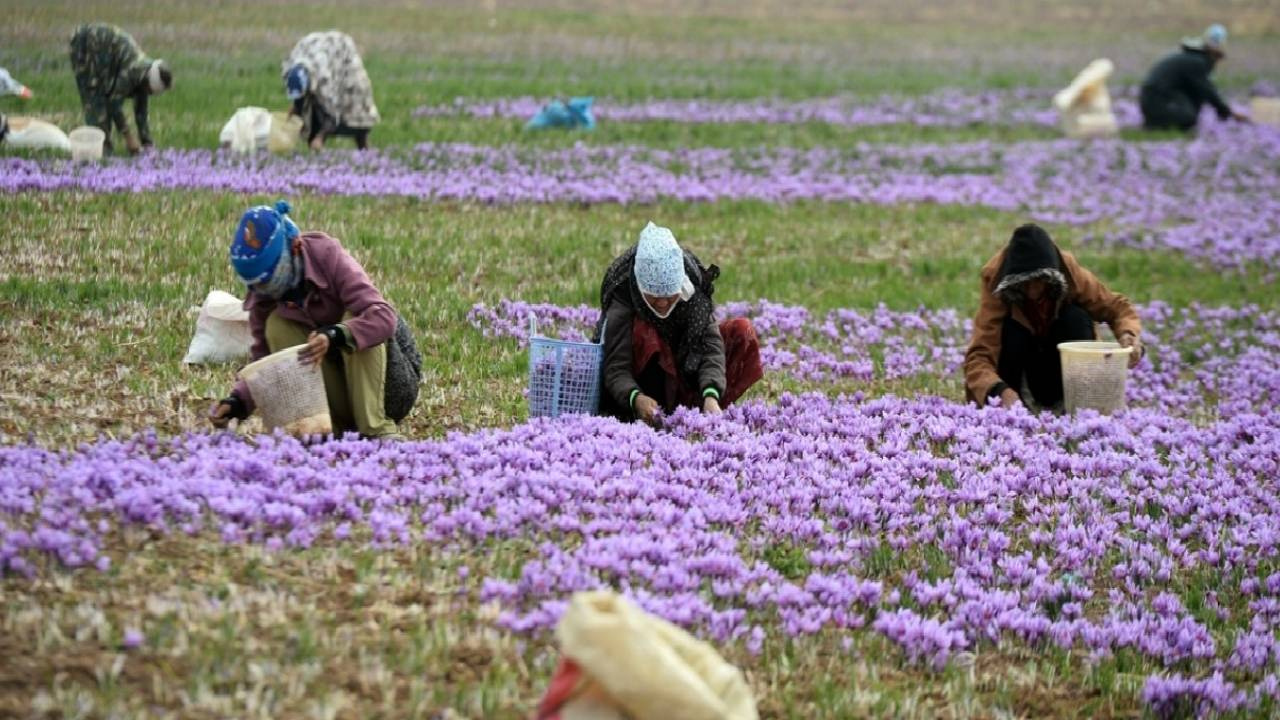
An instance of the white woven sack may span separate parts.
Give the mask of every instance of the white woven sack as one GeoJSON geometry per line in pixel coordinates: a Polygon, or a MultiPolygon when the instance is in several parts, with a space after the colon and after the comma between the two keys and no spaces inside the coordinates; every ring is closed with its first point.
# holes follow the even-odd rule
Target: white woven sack
{"type": "Polygon", "coordinates": [[[187,364],[216,363],[227,362],[248,357],[252,341],[248,313],[243,309],[241,300],[225,292],[216,290],[209,293],[199,311],[196,323],[195,333],[183,362],[187,364]]]}

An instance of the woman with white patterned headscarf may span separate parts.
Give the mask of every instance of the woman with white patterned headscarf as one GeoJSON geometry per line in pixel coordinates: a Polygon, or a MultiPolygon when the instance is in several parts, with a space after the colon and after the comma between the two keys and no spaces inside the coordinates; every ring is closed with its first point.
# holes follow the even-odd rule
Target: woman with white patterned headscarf
{"type": "Polygon", "coordinates": [[[372,86],[354,41],[349,35],[338,31],[310,33],[297,43],[283,65],[282,74],[288,98],[294,103],[290,113],[300,116],[303,121],[302,132],[313,149],[320,149],[329,136],[352,136],[358,148],[367,149],[369,131],[380,119],[373,97],[372,86]]]}
{"type": "Polygon", "coordinates": [[[741,317],[717,323],[711,298],[720,268],[703,266],[696,256],[680,247],[671,231],[650,222],[641,232],[638,243],[614,260],[603,279],[601,290],[601,315],[596,327],[595,341],[605,343],[600,413],[655,424],[660,410],[670,413],[678,406],[698,408],[713,415],[734,401],[763,376],[758,339],[750,320],[741,317]]]}

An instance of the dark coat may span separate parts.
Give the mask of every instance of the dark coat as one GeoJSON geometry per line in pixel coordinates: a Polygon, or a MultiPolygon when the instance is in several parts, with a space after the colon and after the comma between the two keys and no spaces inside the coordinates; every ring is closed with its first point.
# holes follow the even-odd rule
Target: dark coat
{"type": "Polygon", "coordinates": [[[1185,126],[1187,118],[1181,116],[1190,112],[1189,119],[1192,126],[1204,103],[1211,105],[1222,120],[1232,116],[1232,109],[1220,96],[1210,77],[1216,61],[1203,51],[1185,48],[1160,60],[1151,70],[1141,87],[1140,104],[1143,112],[1145,124],[1149,127],[1185,126]]]}
{"type": "Polygon", "coordinates": [[[652,324],[670,345],[686,384],[701,390],[712,388],[722,394],[726,388],[725,350],[711,299],[719,269],[713,265],[707,269],[691,252],[684,251],[685,271],[696,290],[689,300],[680,302],[665,320],[657,319],[641,298],[634,279],[635,246],[613,261],[602,282],[601,297],[602,314],[596,330],[597,341],[603,326],[604,357],[603,388],[618,408],[628,408],[631,394],[639,385],[633,373],[632,337],[634,320],[639,317],[652,324]]]}
{"type": "Polygon", "coordinates": [[[980,306],[973,324],[971,340],[963,363],[967,400],[981,403],[1001,380],[997,370],[1001,352],[1003,324],[1008,316],[1031,331],[1032,324],[1022,306],[1008,301],[1007,297],[996,293],[1000,282],[1006,275],[1034,276],[1038,270],[1051,269],[1060,272],[1065,285],[1058,295],[1054,315],[1064,304],[1075,304],[1083,308],[1093,320],[1107,323],[1117,336],[1128,331],[1140,336],[1141,324],[1135,309],[1127,298],[1110,290],[1092,273],[1081,266],[1071,253],[1061,251],[1045,236],[1019,246],[1013,242],[990,259],[982,268],[980,306]],[[1012,246],[1017,256],[1010,256],[1012,246]]]}

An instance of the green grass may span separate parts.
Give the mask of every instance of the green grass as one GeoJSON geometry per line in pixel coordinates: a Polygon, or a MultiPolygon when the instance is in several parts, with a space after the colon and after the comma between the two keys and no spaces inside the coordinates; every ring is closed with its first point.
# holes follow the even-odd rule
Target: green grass
{"type": "MultiPolygon", "coordinates": [[[[743,0],[606,2],[467,3],[301,3],[12,0],[0,31],[0,64],[37,90],[34,102],[0,99],[0,112],[42,115],[66,128],[79,123],[78,101],[66,61],[65,39],[74,25],[90,18],[118,22],[177,70],[177,87],[154,104],[152,126],[160,146],[211,147],[224,120],[240,105],[283,106],[279,62],[298,37],[311,30],[340,26],[362,45],[384,120],[373,136],[375,146],[401,148],[425,141],[560,147],[576,142],[664,147],[853,147],[860,142],[1012,142],[1053,136],[1048,128],[979,126],[958,128],[644,124],[603,124],[594,134],[524,134],[516,120],[413,119],[412,108],[467,97],[549,96],[585,92],[616,99],[871,96],[955,87],[1055,87],[1097,54],[1147,59],[1224,13],[1211,3],[1172,4],[1156,14],[1134,4],[1087,0],[1063,3],[743,0]]],[[[518,539],[471,553],[419,545],[384,551],[322,539],[310,550],[269,553],[254,545],[225,545],[211,532],[162,539],[136,527],[112,535],[107,551],[116,563],[107,573],[46,570],[40,582],[0,579],[0,717],[432,717],[445,710],[470,718],[525,717],[544,688],[556,658],[550,638],[515,638],[494,626],[498,607],[481,605],[457,572],[465,560],[473,577],[516,577],[532,549],[518,539]],[[126,653],[120,641],[127,628],[145,628],[145,646],[126,653]]],[[[292,197],[300,225],[339,237],[413,326],[424,354],[424,385],[405,432],[419,438],[522,421],[525,359],[512,340],[487,340],[464,320],[473,303],[511,299],[593,305],[603,269],[649,219],[671,226],[684,244],[723,268],[718,301],[768,299],[821,312],[843,307],[974,309],[978,269],[1025,217],[979,208],[919,204],[888,207],[813,202],[494,207],[392,198],[292,197]]],[[[229,390],[235,366],[181,366],[195,322],[191,309],[213,288],[242,293],[225,259],[231,230],[243,209],[275,197],[166,192],[135,195],[0,194],[0,435],[9,443],[28,436],[55,447],[152,428],[166,434],[201,429],[208,405],[229,390]]],[[[1135,717],[1142,679],[1156,667],[1127,655],[1090,667],[1080,655],[1008,644],[978,646],[972,664],[935,673],[903,662],[899,651],[873,632],[829,633],[794,641],[770,626],[760,656],[733,642],[721,649],[746,671],[765,718],[1026,716],[1135,717]]],[[[1108,226],[1048,227],[1087,267],[1135,301],[1277,306],[1277,298],[1260,271],[1224,275],[1174,254],[1098,247],[1081,239],[1108,226]]],[[[1248,0],[1231,6],[1234,62],[1220,71],[1222,86],[1238,89],[1280,67],[1276,19],[1268,1],[1248,0]]],[[[960,394],[959,377],[821,385],[769,376],[750,396],[768,399],[790,390],[960,394]]],[[[943,552],[897,553],[885,543],[862,572],[889,580],[911,570],[933,579],[952,571],[943,552]]],[[[798,579],[812,569],[802,546],[783,543],[743,553],[798,579]]],[[[1188,607],[1214,623],[1202,597],[1210,577],[1186,578],[1188,607]]],[[[1131,84],[1145,68],[1131,60],[1117,80],[1131,84]]]]}

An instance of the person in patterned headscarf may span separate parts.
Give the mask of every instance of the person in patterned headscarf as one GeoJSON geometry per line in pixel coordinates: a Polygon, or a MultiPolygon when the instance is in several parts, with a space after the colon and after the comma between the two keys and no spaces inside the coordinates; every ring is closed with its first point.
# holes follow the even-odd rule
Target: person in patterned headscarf
{"type": "Polygon", "coordinates": [[[131,154],[137,154],[144,147],[152,146],[148,114],[149,96],[162,94],[173,86],[172,73],[163,60],[153,60],[142,51],[131,35],[117,27],[101,23],[79,25],[70,41],[70,60],[82,103],[86,125],[98,127],[105,132],[104,151],[109,153],[113,148],[111,138],[113,125],[120,131],[131,154]],[[137,135],[130,130],[123,111],[125,99],[132,99],[137,135]]]}
{"type": "Polygon", "coordinates": [[[288,98],[293,102],[291,113],[303,119],[302,133],[312,149],[320,149],[329,136],[352,136],[359,150],[367,148],[370,130],[380,119],[373,97],[372,86],[354,41],[349,35],[338,31],[310,33],[297,43],[284,63],[282,73],[288,98]]]}
{"type": "Polygon", "coordinates": [[[607,270],[601,286],[601,315],[595,331],[595,342],[605,342],[601,414],[656,424],[660,410],[671,413],[677,406],[699,408],[714,415],[733,402],[763,376],[757,335],[749,319],[738,318],[716,323],[712,298],[718,266],[704,267],[697,257],[680,247],[671,231],[650,222],[641,232],[638,243],[616,258],[607,270]]]}

